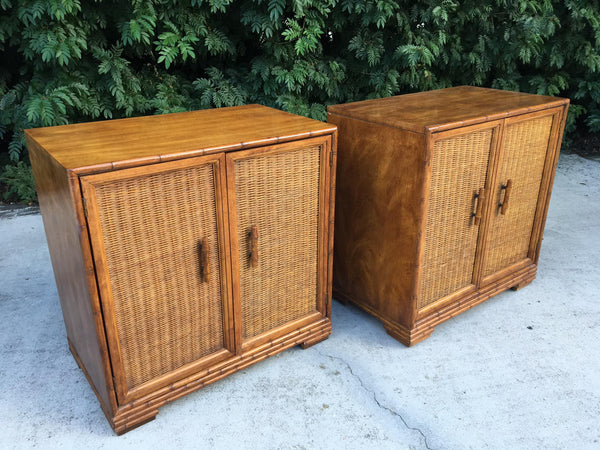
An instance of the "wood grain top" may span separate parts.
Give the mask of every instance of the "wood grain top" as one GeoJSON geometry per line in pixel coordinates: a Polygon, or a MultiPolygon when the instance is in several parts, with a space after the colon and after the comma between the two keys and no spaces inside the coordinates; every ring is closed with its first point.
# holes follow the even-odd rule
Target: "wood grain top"
{"type": "Polygon", "coordinates": [[[486,120],[492,120],[562,105],[570,103],[567,99],[468,86],[457,87],[343,104],[328,106],[328,114],[334,114],[403,129],[419,133],[434,132],[476,123],[486,120]]]}
{"type": "Polygon", "coordinates": [[[67,169],[80,173],[88,173],[111,170],[139,165],[189,157],[220,151],[236,150],[332,133],[336,126],[259,105],[254,104],[242,106],[114,120],[101,121],[25,130],[28,137],[34,140],[67,169]]]}

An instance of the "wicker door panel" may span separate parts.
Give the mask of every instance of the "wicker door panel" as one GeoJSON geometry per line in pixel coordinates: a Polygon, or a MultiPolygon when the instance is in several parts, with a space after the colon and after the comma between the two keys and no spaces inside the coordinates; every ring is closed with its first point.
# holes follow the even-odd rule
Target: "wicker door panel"
{"type": "Polygon", "coordinates": [[[473,273],[478,241],[479,229],[472,217],[472,213],[476,204],[475,194],[486,185],[488,165],[494,131],[491,127],[444,139],[435,140],[431,165],[431,176],[425,230],[425,235],[418,306],[422,308],[473,284],[473,273]]]}
{"type": "Polygon", "coordinates": [[[493,208],[490,220],[490,226],[486,242],[486,254],[483,275],[487,277],[511,265],[524,260],[529,256],[530,244],[540,189],[552,127],[553,116],[549,115],[506,125],[496,185],[492,194],[493,208]],[[505,213],[502,215],[500,205],[506,197],[506,190],[509,180],[511,185],[509,198],[505,206],[505,213]]]}
{"type": "Polygon", "coordinates": [[[237,235],[238,248],[233,250],[239,256],[239,294],[241,306],[241,338],[245,341],[318,311],[318,243],[319,202],[322,146],[315,146],[277,152],[277,146],[270,151],[253,152],[233,161],[235,188],[235,213],[238,219],[234,231],[237,235]],[[256,233],[251,237],[253,227],[256,233]]]}
{"type": "Polygon", "coordinates": [[[189,364],[223,351],[227,341],[224,325],[224,303],[226,299],[222,269],[220,208],[217,192],[219,160],[206,161],[206,157],[183,163],[166,163],[153,166],[85,177],[82,183],[88,205],[94,255],[108,323],[115,327],[106,331],[116,339],[120,353],[111,348],[113,361],[122,368],[116,375],[122,379],[122,396],[148,382],[189,364]]]}

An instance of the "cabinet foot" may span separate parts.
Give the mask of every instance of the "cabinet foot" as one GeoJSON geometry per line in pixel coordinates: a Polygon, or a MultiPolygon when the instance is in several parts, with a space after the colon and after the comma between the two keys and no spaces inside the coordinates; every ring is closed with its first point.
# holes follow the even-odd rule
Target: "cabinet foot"
{"type": "Polygon", "coordinates": [[[133,418],[129,418],[122,421],[116,420],[114,424],[114,430],[117,435],[121,435],[145,424],[154,420],[158,414],[158,410],[153,410],[140,416],[133,418]]]}
{"type": "Polygon", "coordinates": [[[331,332],[325,332],[311,338],[301,343],[300,345],[302,349],[306,349],[313,346],[314,345],[325,340],[329,337],[330,333],[331,332]]]}
{"type": "Polygon", "coordinates": [[[418,329],[418,328],[410,330],[404,327],[395,325],[388,324],[384,324],[385,329],[388,334],[395,339],[403,344],[408,347],[412,346],[426,339],[430,336],[434,329],[432,327],[424,329],[418,329]]]}
{"type": "Polygon", "coordinates": [[[518,284],[510,288],[513,291],[518,291],[527,286],[533,281],[533,279],[529,279],[531,280],[528,280],[521,282],[518,284]]]}

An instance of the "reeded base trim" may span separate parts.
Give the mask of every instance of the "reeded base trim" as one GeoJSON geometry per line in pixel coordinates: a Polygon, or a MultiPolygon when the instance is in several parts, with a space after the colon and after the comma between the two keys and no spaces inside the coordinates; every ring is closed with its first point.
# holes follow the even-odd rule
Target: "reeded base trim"
{"type": "Polygon", "coordinates": [[[389,335],[403,344],[408,347],[412,346],[421,341],[429,337],[432,331],[433,333],[433,328],[428,328],[427,330],[423,330],[415,328],[411,329],[407,329],[406,327],[394,325],[388,323],[384,323],[384,327],[386,331],[389,335]]]}
{"type": "MultiPolygon", "coordinates": [[[[241,355],[232,357],[210,368],[187,377],[146,396],[119,407],[114,417],[103,406],[103,410],[116,434],[120,435],[154,419],[158,413],[158,409],[171,401],[188,394],[269,357],[281,352],[296,345],[300,345],[306,348],[326,339],[331,333],[331,322],[329,318],[325,318],[289,333],[255,348],[241,355]]],[[[89,381],[89,377],[84,368],[80,363],[74,348],[70,346],[72,352],[89,381]]]]}
{"type": "Polygon", "coordinates": [[[315,334],[315,336],[307,340],[301,344],[302,349],[307,349],[327,339],[331,333],[331,327],[330,329],[322,332],[318,334],[315,334]]]}
{"type": "Polygon", "coordinates": [[[533,281],[533,277],[531,280],[527,281],[523,281],[516,285],[511,287],[511,290],[516,291],[518,291],[527,286],[533,281]]]}
{"type": "Polygon", "coordinates": [[[437,325],[471,308],[508,289],[518,290],[532,282],[536,275],[537,266],[532,264],[496,282],[490,284],[438,310],[433,310],[425,316],[417,320],[412,328],[399,324],[381,315],[367,305],[363,304],[334,286],[334,298],[344,303],[351,302],[383,322],[386,332],[395,339],[409,347],[429,337],[437,325]]]}

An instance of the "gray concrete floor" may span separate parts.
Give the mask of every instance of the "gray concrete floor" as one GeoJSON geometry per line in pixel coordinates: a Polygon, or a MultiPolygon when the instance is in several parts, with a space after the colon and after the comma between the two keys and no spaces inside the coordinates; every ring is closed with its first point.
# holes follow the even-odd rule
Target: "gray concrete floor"
{"type": "Polygon", "coordinates": [[[409,349],[390,338],[378,321],[354,307],[333,304],[333,335],[326,341],[306,350],[294,348],[161,408],[156,420],[120,437],[114,436],[87,382],[69,352],[40,215],[0,210],[0,448],[86,449],[141,448],[309,449],[313,448],[550,449],[600,449],[600,163],[565,154],[560,159],[536,281],[519,292],[508,291],[437,327],[429,339],[409,349]]]}

